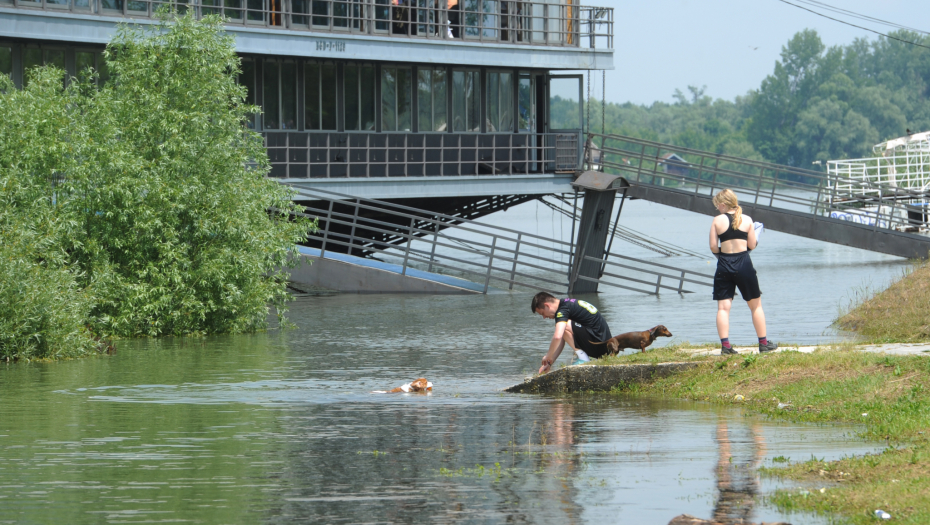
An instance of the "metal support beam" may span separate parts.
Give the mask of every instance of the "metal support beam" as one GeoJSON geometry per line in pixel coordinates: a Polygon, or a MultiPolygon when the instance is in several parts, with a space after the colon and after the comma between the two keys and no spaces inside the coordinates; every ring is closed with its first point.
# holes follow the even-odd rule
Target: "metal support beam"
{"type": "Polygon", "coordinates": [[[586,188],[583,201],[581,218],[578,230],[579,237],[574,250],[572,273],[569,285],[569,294],[594,293],[598,292],[598,283],[603,265],[601,261],[605,253],[609,225],[617,190],[613,189],[602,191],[586,188]],[[586,257],[597,259],[597,261],[589,261],[586,257]]]}

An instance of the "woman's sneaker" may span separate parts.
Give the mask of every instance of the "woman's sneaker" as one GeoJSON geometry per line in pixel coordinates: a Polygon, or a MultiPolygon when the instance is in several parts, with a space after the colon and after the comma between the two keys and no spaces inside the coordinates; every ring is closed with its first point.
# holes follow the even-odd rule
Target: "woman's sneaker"
{"type": "Polygon", "coordinates": [[[721,355],[738,355],[738,353],[732,346],[728,347],[722,346],[721,349],[721,355]]]}
{"type": "Polygon", "coordinates": [[[770,352],[776,350],[778,347],[777,343],[770,340],[766,340],[768,341],[764,344],[759,343],[759,352],[761,353],[770,352]]]}

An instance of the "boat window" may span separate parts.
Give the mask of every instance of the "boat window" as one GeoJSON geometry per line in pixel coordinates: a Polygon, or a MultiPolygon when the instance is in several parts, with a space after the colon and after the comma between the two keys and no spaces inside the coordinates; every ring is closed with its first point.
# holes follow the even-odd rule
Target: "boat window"
{"type": "Polygon", "coordinates": [[[479,71],[471,70],[453,70],[452,76],[453,92],[453,131],[461,131],[480,132],[479,88],[480,84],[479,71]]]}
{"type": "Polygon", "coordinates": [[[531,132],[535,131],[536,121],[536,98],[535,80],[533,76],[529,74],[521,74],[519,78],[518,95],[518,113],[519,131],[524,132],[531,132]]]}
{"type": "Polygon", "coordinates": [[[410,68],[396,67],[382,67],[381,83],[382,95],[382,131],[411,131],[411,102],[412,72],[410,68]]]}
{"type": "Polygon", "coordinates": [[[336,66],[331,63],[322,63],[308,62],[305,67],[305,127],[309,130],[336,130],[336,66]]]}
{"type": "Polygon", "coordinates": [[[446,97],[447,93],[447,75],[445,69],[418,69],[418,93],[419,131],[423,132],[436,131],[446,131],[447,125],[446,97]]]}
{"type": "Polygon", "coordinates": [[[345,130],[375,131],[375,67],[366,65],[347,64],[344,69],[345,95],[345,130]]]}
{"type": "Polygon", "coordinates": [[[501,72],[489,71],[487,75],[487,104],[488,132],[513,132],[513,74],[509,72],[501,72]]]}
{"type": "MultiPolygon", "coordinates": [[[[256,105],[255,94],[256,90],[255,81],[255,62],[250,59],[243,59],[241,63],[241,71],[239,77],[239,83],[246,87],[246,93],[245,104],[250,105],[256,105]]],[[[246,124],[248,128],[253,129],[256,127],[256,115],[248,115],[246,124]]]]}
{"type": "Polygon", "coordinates": [[[12,75],[12,50],[10,47],[6,47],[0,46],[0,74],[12,75]]]}
{"type": "Polygon", "coordinates": [[[297,86],[296,63],[289,62],[265,61],[263,75],[263,129],[296,129],[297,113],[297,86]]]}

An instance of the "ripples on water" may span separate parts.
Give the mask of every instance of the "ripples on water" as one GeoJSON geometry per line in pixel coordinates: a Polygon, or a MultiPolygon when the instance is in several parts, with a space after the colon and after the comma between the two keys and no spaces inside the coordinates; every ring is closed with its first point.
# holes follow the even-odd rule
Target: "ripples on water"
{"type": "MultiPolygon", "coordinates": [[[[852,437],[855,429],[780,424],[707,404],[592,395],[553,398],[501,394],[498,390],[521,380],[538,366],[553,327],[528,311],[528,293],[479,296],[362,296],[302,297],[293,305],[291,319],[299,328],[249,336],[123,341],[116,356],[56,363],[4,365],[0,375],[0,523],[114,523],[467,522],[584,522],[665,523],[677,514],[742,516],[748,508],[731,504],[746,495],[773,489],[773,482],[758,483],[749,468],[778,456],[831,458],[874,449],[852,437]],[[436,384],[433,395],[384,395],[368,393],[401,385],[423,375],[436,384]]],[[[767,232],[754,258],[760,274],[771,334],[785,341],[812,342],[836,337],[829,327],[842,299],[864,283],[877,287],[901,272],[903,266],[892,258],[767,232]]],[[[672,341],[714,341],[714,304],[707,293],[652,298],[611,292],[589,298],[601,307],[615,333],[665,324],[677,335],[672,341]]],[[[702,249],[710,219],[636,201],[625,204],[626,225],[693,249],[702,249]]],[[[531,232],[536,226],[534,203],[509,211],[503,218],[531,232]]],[[[734,340],[753,342],[748,312],[734,307],[734,340]]],[[[755,521],[785,518],[758,500],[750,511],[755,521]]],[[[789,516],[793,523],[821,523],[811,516],[789,516]]],[[[656,259],[678,265],[708,262],[656,259]]]]}

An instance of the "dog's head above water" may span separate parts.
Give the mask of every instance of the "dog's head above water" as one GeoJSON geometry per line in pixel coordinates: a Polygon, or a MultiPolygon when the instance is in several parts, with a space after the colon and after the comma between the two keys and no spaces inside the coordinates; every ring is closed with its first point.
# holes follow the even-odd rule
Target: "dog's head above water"
{"type": "Polygon", "coordinates": [[[425,378],[419,378],[409,383],[395,388],[388,391],[375,391],[372,393],[429,393],[432,389],[432,383],[425,378]]]}
{"type": "Polygon", "coordinates": [[[424,392],[432,390],[432,383],[425,378],[419,378],[409,384],[405,385],[399,388],[409,387],[409,389],[403,391],[408,392],[424,392]]]}

